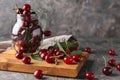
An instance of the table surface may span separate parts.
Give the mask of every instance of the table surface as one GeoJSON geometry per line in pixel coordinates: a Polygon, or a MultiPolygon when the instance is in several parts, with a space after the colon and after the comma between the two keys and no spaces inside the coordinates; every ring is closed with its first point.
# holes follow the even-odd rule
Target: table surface
{"type": "MultiPolygon", "coordinates": [[[[116,59],[116,62],[119,63],[120,63],[120,52],[119,54],[120,48],[120,39],[113,39],[112,43],[113,47],[116,52],[117,55],[113,57],[108,55],[108,53],[107,53],[110,48],[111,50],[111,43],[109,38],[79,38],[78,40],[80,43],[80,49],[84,49],[86,47],[91,47],[92,51],[90,54],[88,59],[84,65],[78,76],[79,77],[74,78],[60,77],[45,75],[44,74],[44,79],[40,79],[43,80],[87,80],[84,77],[86,71],[90,71],[94,72],[95,78],[94,80],[119,80],[120,78],[120,71],[119,71],[114,67],[113,66],[113,71],[112,75],[108,76],[106,76],[102,73],[102,69],[104,66],[104,61],[102,57],[104,55],[108,61],[111,57],[112,58],[116,59]]],[[[33,75],[34,74],[22,73],[16,72],[4,71],[0,71],[0,80],[37,80],[39,79],[35,79],[33,75]]]]}

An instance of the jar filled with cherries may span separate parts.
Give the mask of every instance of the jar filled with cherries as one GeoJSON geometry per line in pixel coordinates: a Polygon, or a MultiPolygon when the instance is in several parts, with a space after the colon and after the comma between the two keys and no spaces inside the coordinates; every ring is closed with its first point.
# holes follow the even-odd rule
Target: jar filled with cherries
{"type": "Polygon", "coordinates": [[[16,8],[15,8],[17,15],[17,20],[14,26],[13,26],[11,35],[14,45],[15,50],[20,53],[20,52],[25,53],[32,53],[36,51],[40,45],[41,40],[43,39],[43,35],[48,36],[52,35],[51,34],[51,31],[44,31],[42,30],[42,26],[40,25],[39,24],[37,17],[37,16],[36,12],[32,11],[31,9],[31,5],[29,4],[25,4],[24,3],[23,8],[19,8],[16,4],[16,8]]]}

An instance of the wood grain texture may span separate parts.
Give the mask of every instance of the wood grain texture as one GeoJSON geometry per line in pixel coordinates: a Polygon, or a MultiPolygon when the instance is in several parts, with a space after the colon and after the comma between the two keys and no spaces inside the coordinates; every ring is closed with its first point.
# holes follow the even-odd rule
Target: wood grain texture
{"type": "Polygon", "coordinates": [[[31,63],[32,64],[26,64],[22,63],[22,61],[15,58],[15,51],[13,49],[9,49],[11,50],[8,50],[4,52],[3,51],[0,55],[0,69],[3,70],[15,71],[22,72],[32,73],[37,70],[39,69],[43,70],[44,74],[59,76],[72,77],[76,77],[78,74],[84,63],[88,56],[88,53],[84,52],[83,53],[83,60],[76,64],[69,65],[65,64],[62,60],[58,60],[59,62],[59,64],[58,65],[54,64],[48,64],[48,63],[44,61],[40,61],[34,60],[32,58],[31,63]]]}

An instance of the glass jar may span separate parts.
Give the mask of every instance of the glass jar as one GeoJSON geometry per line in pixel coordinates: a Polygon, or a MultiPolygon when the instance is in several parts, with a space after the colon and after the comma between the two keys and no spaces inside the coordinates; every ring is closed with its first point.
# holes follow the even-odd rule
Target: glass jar
{"type": "Polygon", "coordinates": [[[38,23],[38,20],[36,16],[36,13],[33,13],[29,15],[30,21],[29,20],[27,21],[25,20],[26,18],[27,17],[22,14],[17,14],[17,20],[15,24],[12,29],[12,38],[14,45],[14,49],[15,47],[16,51],[20,51],[19,50],[24,52],[25,53],[32,53],[36,51],[40,45],[40,43],[43,38],[43,32],[41,27],[38,23]]]}

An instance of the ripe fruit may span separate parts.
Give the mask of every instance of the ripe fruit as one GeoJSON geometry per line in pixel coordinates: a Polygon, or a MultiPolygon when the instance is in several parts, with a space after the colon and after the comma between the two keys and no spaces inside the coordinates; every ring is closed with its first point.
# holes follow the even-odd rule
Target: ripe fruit
{"type": "Polygon", "coordinates": [[[112,68],[110,67],[104,67],[102,70],[102,71],[105,75],[109,75],[112,74],[112,68]]]}
{"type": "Polygon", "coordinates": [[[42,70],[36,70],[34,73],[34,77],[38,79],[41,79],[43,77],[42,70]]]}
{"type": "Polygon", "coordinates": [[[57,53],[55,52],[59,51],[59,48],[54,48],[54,51],[52,52],[57,53]]]}
{"type": "Polygon", "coordinates": [[[109,55],[114,56],[115,55],[115,51],[111,49],[108,51],[108,53],[109,55]]]}
{"type": "Polygon", "coordinates": [[[65,51],[68,55],[69,54],[72,52],[72,48],[66,48],[65,51]]]}
{"type": "Polygon", "coordinates": [[[91,53],[89,52],[91,52],[91,48],[87,47],[85,48],[85,52],[91,53]]]}
{"type": "Polygon", "coordinates": [[[86,76],[85,74],[86,78],[86,79],[91,80],[95,79],[94,78],[94,73],[92,72],[86,72],[86,76]]]}
{"type": "Polygon", "coordinates": [[[118,68],[116,69],[120,71],[120,63],[118,64],[117,64],[116,68],[118,68]]]}
{"type": "Polygon", "coordinates": [[[24,4],[23,9],[23,10],[30,11],[31,9],[31,8],[30,4],[24,4]]]}
{"type": "Polygon", "coordinates": [[[31,58],[27,56],[25,56],[22,60],[22,62],[26,64],[30,64],[31,60],[31,58]]]}
{"type": "Polygon", "coordinates": [[[44,35],[47,36],[51,36],[51,31],[47,30],[45,32],[44,30],[44,35]]]}
{"type": "Polygon", "coordinates": [[[77,62],[79,62],[81,57],[80,56],[79,54],[75,54],[74,56],[73,54],[73,60],[77,62]]]}
{"type": "Polygon", "coordinates": [[[58,51],[54,54],[57,56],[61,56],[58,58],[63,59],[64,57],[64,52],[62,51],[58,51]]]}
{"type": "Polygon", "coordinates": [[[116,59],[110,59],[108,62],[109,65],[113,67],[114,66],[116,65],[115,60],[116,59]]]}
{"type": "Polygon", "coordinates": [[[15,55],[16,58],[18,59],[22,59],[23,57],[23,53],[19,51],[17,51],[15,55]]]}
{"type": "Polygon", "coordinates": [[[55,63],[55,58],[53,58],[53,54],[47,54],[45,57],[45,61],[48,63],[55,63]]]}
{"type": "Polygon", "coordinates": [[[41,59],[45,60],[45,58],[47,54],[47,52],[41,52],[40,54],[39,52],[39,57],[40,55],[41,59]]]}
{"type": "Polygon", "coordinates": [[[72,56],[65,56],[64,58],[64,62],[67,64],[72,64],[74,60],[73,60],[72,56]]]}

